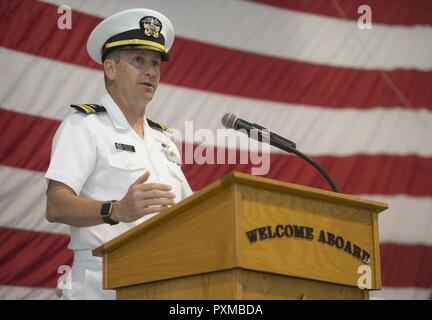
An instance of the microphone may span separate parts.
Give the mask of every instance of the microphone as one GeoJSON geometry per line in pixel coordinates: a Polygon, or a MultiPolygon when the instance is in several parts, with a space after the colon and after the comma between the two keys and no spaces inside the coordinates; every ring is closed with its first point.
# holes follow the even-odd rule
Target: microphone
{"type": "Polygon", "coordinates": [[[247,133],[250,138],[257,138],[255,137],[251,137],[251,130],[258,130],[258,141],[262,142],[262,137],[265,136],[267,137],[270,144],[284,151],[295,154],[305,160],[310,164],[316,168],[324,177],[330,185],[334,192],[340,192],[338,188],[335,183],[324,169],[316,162],[305,154],[298,150],[295,143],[274,133],[270,132],[270,130],[263,127],[257,124],[246,121],[238,117],[232,113],[226,113],[222,118],[221,122],[224,127],[228,129],[232,129],[239,130],[244,129],[247,133]]]}
{"type": "MultiPolygon", "coordinates": [[[[258,131],[258,138],[263,138],[261,137],[266,136],[270,142],[270,144],[277,147],[281,144],[285,144],[292,148],[296,149],[296,143],[291,141],[276,134],[272,132],[268,129],[259,125],[254,123],[250,123],[245,120],[238,117],[232,113],[226,113],[222,118],[221,122],[224,127],[228,129],[233,129],[238,130],[243,129],[247,131],[250,138],[250,131],[254,129],[258,131]]],[[[261,142],[263,140],[257,140],[261,142]]]]}

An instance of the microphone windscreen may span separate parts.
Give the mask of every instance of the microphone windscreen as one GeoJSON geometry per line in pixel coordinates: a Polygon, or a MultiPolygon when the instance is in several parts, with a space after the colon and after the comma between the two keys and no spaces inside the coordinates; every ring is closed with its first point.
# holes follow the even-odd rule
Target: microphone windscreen
{"type": "Polygon", "coordinates": [[[221,121],[223,126],[228,129],[235,129],[235,122],[236,122],[238,118],[235,114],[231,113],[226,113],[222,118],[222,120],[221,121]]]}

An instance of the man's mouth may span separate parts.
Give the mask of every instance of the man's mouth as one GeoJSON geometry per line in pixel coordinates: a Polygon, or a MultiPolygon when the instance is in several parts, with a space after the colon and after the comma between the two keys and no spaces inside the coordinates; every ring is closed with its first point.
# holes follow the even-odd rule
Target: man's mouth
{"type": "Polygon", "coordinates": [[[150,82],[143,82],[139,84],[142,85],[152,88],[154,88],[154,85],[150,82]]]}

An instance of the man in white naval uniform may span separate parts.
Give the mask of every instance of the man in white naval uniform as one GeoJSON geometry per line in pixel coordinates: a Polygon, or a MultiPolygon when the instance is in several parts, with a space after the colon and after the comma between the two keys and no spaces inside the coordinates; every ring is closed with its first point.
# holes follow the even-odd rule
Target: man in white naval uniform
{"type": "Polygon", "coordinates": [[[67,224],[71,230],[70,249],[75,252],[71,273],[71,286],[62,290],[62,297],[66,299],[115,299],[115,291],[102,289],[102,263],[100,257],[92,257],[92,250],[188,196],[192,193],[180,166],[179,153],[175,145],[167,134],[168,128],[148,120],[145,116],[146,107],[153,97],[159,84],[161,61],[167,61],[174,37],[174,30],[168,18],[156,11],[145,9],[132,9],[117,13],[103,20],[93,31],[88,39],[87,48],[92,59],[103,65],[107,92],[98,104],[71,105],[78,110],[63,121],[54,138],[50,165],[45,176],[48,180],[46,217],[48,221],[67,224]]]}

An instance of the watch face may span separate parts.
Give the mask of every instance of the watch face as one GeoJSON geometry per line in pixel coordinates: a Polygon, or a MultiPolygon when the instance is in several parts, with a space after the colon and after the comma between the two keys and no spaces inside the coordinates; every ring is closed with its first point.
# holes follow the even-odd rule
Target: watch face
{"type": "Polygon", "coordinates": [[[112,202],[105,202],[107,203],[103,203],[101,209],[101,216],[105,217],[109,217],[111,213],[112,202]]]}
{"type": "Polygon", "coordinates": [[[106,202],[102,204],[101,210],[100,214],[103,220],[107,223],[111,225],[115,225],[119,223],[120,222],[111,219],[111,215],[113,203],[116,201],[112,201],[110,202],[106,202]]]}

